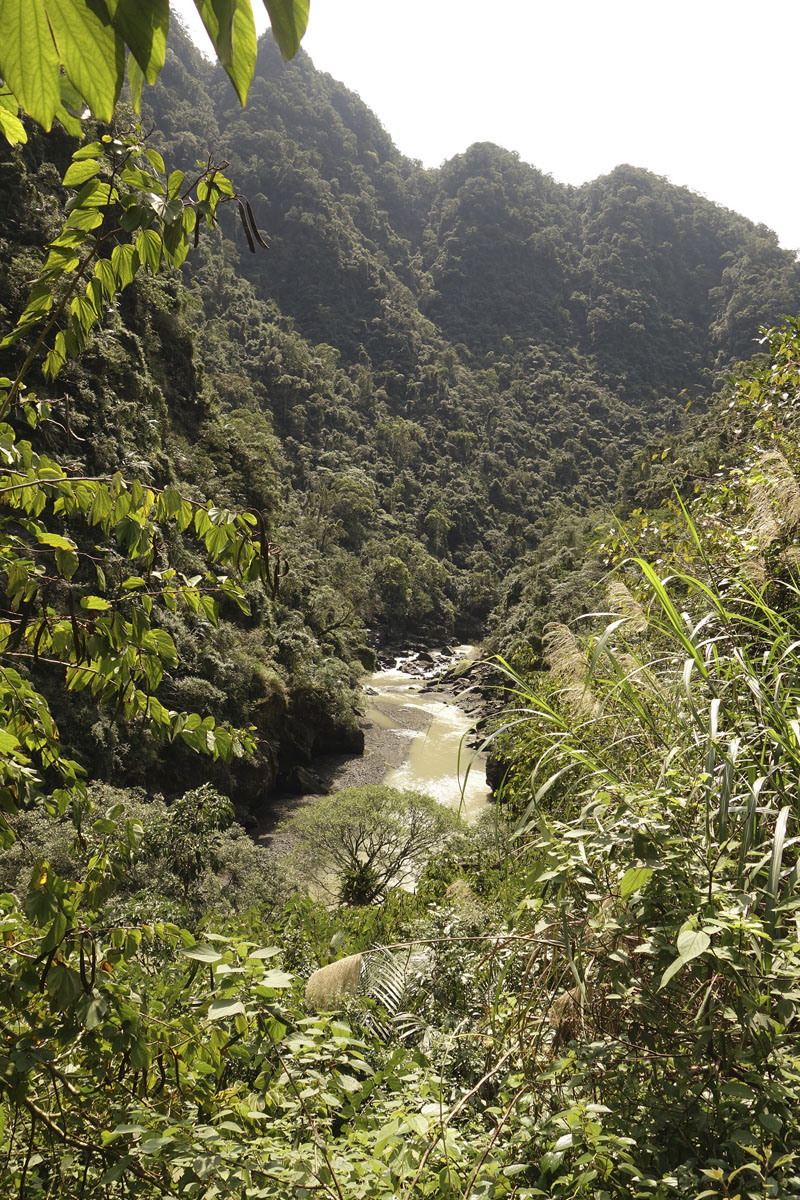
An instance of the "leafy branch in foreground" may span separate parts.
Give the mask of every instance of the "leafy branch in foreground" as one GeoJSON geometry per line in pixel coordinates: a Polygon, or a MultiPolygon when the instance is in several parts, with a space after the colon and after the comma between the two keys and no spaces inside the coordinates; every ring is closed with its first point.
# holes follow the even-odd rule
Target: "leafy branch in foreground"
{"type": "MultiPolygon", "coordinates": [[[[281,571],[279,554],[259,513],[227,511],[207,500],[187,497],[171,485],[155,488],[115,473],[107,477],[73,474],[34,445],[51,419],[52,403],[26,390],[26,379],[42,353],[46,382],[84,349],[107,306],[141,273],[181,264],[202,218],[213,225],[219,203],[235,198],[231,184],[214,164],[203,164],[190,184],[179,171],[166,176],[163,162],[135,130],[79,147],[64,177],[64,187],[78,188],[22,315],[2,346],[28,345],[16,374],[0,382],[0,560],[6,604],[0,616],[0,846],[13,843],[19,812],[41,802],[55,818],[72,811],[77,853],[88,856],[79,882],[60,879],[45,857],[35,859],[23,903],[9,895],[2,899],[5,959],[0,1090],[16,1116],[25,1113],[30,1130],[58,1140],[68,1154],[90,1154],[83,1109],[74,1129],[65,1118],[65,1103],[80,1090],[62,1069],[76,1041],[88,1037],[99,1050],[90,1073],[98,1081],[111,1069],[119,1079],[148,1069],[153,1044],[126,987],[117,985],[116,969],[136,956],[148,931],[139,924],[120,928],[103,916],[104,901],[135,860],[144,830],[117,805],[98,817],[88,800],[82,767],[66,754],[48,704],[37,686],[38,672],[61,668],[67,691],[85,691],[161,736],[223,761],[255,749],[253,734],[193,713],[171,711],[157,697],[163,678],[179,663],[175,643],[158,619],[180,607],[216,625],[218,599],[229,601],[249,615],[249,590],[257,584],[274,597],[281,571]],[[197,538],[208,564],[203,573],[186,577],[170,560],[185,538],[197,538]],[[17,436],[27,426],[31,441],[17,436]]],[[[125,1169],[144,1185],[160,1190],[159,1172],[127,1161],[125,1169]]],[[[31,1156],[27,1156],[17,1185],[24,1194],[31,1156]]],[[[118,1158],[100,1154],[106,1169],[118,1158]]]]}
{"type": "MultiPolygon", "coordinates": [[[[0,132],[12,143],[26,142],[27,135],[18,115],[20,109],[48,131],[56,118],[69,133],[79,136],[85,108],[99,120],[110,122],[127,72],[131,93],[138,111],[144,82],[154,84],[164,64],[170,21],[169,0],[5,0],[0,7],[0,75],[6,86],[0,86],[0,132]]],[[[195,0],[195,5],[221,64],[225,69],[243,106],[246,100],[255,65],[257,42],[251,0],[195,0]]],[[[308,23],[309,0],[264,0],[274,37],[285,59],[295,55],[308,23]]]]}
{"type": "MultiPolygon", "coordinates": [[[[258,513],[225,511],[209,501],[189,499],[172,486],[156,489],[116,473],[109,477],[70,476],[58,462],[17,437],[11,423],[0,423],[0,558],[8,607],[0,626],[0,641],[7,748],[5,811],[15,809],[20,783],[36,781],[35,760],[73,786],[80,773],[63,755],[45,705],[18,673],[25,663],[63,664],[68,690],[89,690],[99,700],[115,702],[123,716],[147,720],[154,732],[224,759],[252,748],[251,736],[216,724],[212,718],[169,711],[155,695],[166,671],[178,665],[174,640],[157,622],[158,611],[184,609],[217,624],[216,596],[231,600],[247,615],[247,585],[256,581],[274,595],[280,574],[279,555],[258,513]],[[164,557],[168,527],[170,540],[193,533],[203,546],[210,565],[204,575],[186,577],[164,557]]],[[[65,186],[77,187],[62,231],[50,245],[45,264],[14,330],[2,341],[6,348],[27,338],[31,345],[14,379],[0,380],[0,416],[25,418],[34,431],[51,418],[51,403],[25,391],[25,379],[39,353],[45,351],[44,376],[52,381],[66,361],[81,353],[108,303],[144,271],[156,274],[163,265],[180,265],[201,218],[213,225],[219,202],[234,198],[232,187],[217,166],[202,164],[197,178],[189,184],[181,171],[166,177],[163,161],[134,131],[79,147],[64,177],[65,186]]]]}

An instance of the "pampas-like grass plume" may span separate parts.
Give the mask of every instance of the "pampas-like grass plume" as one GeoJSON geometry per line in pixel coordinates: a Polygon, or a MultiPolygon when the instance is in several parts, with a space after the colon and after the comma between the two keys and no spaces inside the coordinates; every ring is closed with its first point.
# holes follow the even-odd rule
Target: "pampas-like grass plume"
{"type": "Polygon", "coordinates": [[[782,538],[786,538],[800,526],[800,487],[790,466],[779,450],[771,450],[763,455],[757,465],[759,478],[750,486],[749,499],[752,533],[758,549],[763,550],[782,538]]]}
{"type": "Polygon", "coordinates": [[[344,958],[321,968],[312,973],[307,982],[305,992],[306,1007],[314,1011],[330,1011],[338,1008],[345,997],[355,995],[358,989],[362,971],[363,962],[361,954],[356,954],[344,958]]]}
{"type": "Polygon", "coordinates": [[[644,633],[647,628],[647,621],[644,613],[640,605],[628,588],[621,580],[615,579],[609,582],[606,591],[607,600],[609,609],[612,613],[629,618],[625,627],[628,632],[637,634],[644,633]]]}
{"type": "Polygon", "coordinates": [[[562,687],[562,699],[575,715],[583,717],[591,715],[595,709],[595,700],[587,685],[589,670],[588,663],[577,639],[568,627],[559,623],[553,623],[546,627],[543,636],[544,660],[551,673],[562,687]]]}

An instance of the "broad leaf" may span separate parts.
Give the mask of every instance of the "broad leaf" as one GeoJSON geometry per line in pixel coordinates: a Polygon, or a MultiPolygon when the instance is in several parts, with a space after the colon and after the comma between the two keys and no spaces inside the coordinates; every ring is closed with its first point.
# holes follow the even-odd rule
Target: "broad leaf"
{"type": "Polygon", "coordinates": [[[293,976],[283,971],[276,969],[266,972],[260,982],[265,987],[279,989],[290,987],[293,981],[293,976]]]}
{"type": "Polygon", "coordinates": [[[148,83],[154,83],[164,63],[169,21],[169,0],[105,0],[114,25],[120,33],[148,83]]]}
{"type": "Polygon", "coordinates": [[[219,59],[234,86],[241,104],[245,104],[255,65],[257,42],[250,0],[195,0],[195,5],[219,59]]]}
{"type": "Polygon", "coordinates": [[[679,955],[684,962],[688,962],[705,952],[710,944],[710,936],[702,930],[686,929],[680,932],[677,939],[677,947],[679,955]]]}
{"type": "Polygon", "coordinates": [[[218,1020],[245,1013],[245,1008],[241,1001],[233,998],[222,998],[215,1001],[210,1005],[208,1015],[209,1020],[218,1020]]]}
{"type": "Polygon", "coordinates": [[[678,936],[677,941],[678,956],[663,973],[659,986],[659,991],[668,983],[671,978],[689,962],[701,955],[707,950],[710,944],[710,936],[702,930],[690,929],[682,929],[678,936]]]}
{"type": "Polygon", "coordinates": [[[59,80],[59,60],[50,30],[43,0],[3,0],[0,4],[0,74],[13,91],[23,109],[48,131],[51,127],[54,116],[61,103],[59,80]]]}
{"type": "Polygon", "coordinates": [[[65,174],[62,182],[66,186],[80,186],[89,179],[97,175],[100,165],[98,161],[88,158],[71,163],[65,174]]]}
{"type": "Polygon", "coordinates": [[[27,134],[21,121],[4,107],[0,107],[0,132],[10,144],[27,143],[27,134]]]}
{"type": "Polygon", "coordinates": [[[280,49],[284,60],[290,59],[296,54],[308,23],[309,13],[309,0],[263,0],[269,16],[273,35],[280,49]]]}
{"type": "Polygon", "coordinates": [[[184,956],[193,960],[206,963],[215,963],[221,961],[222,957],[219,952],[209,945],[202,943],[183,951],[184,956]]]}
{"type": "Polygon", "coordinates": [[[44,0],[60,58],[68,78],[85,100],[96,117],[103,121],[110,121],[120,92],[124,75],[124,41],[110,23],[96,14],[100,9],[96,6],[90,6],[80,0],[44,0]]]}
{"type": "Polygon", "coordinates": [[[0,754],[6,755],[15,752],[19,747],[19,741],[14,735],[4,730],[0,729],[0,754]]]}
{"type": "Polygon", "coordinates": [[[625,873],[622,879],[620,887],[620,896],[623,901],[629,896],[638,891],[645,886],[652,874],[652,868],[634,867],[630,867],[625,873]]]}

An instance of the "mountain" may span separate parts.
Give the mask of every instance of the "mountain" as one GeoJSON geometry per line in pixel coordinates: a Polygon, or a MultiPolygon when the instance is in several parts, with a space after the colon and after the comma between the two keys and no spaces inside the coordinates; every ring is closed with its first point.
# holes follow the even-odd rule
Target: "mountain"
{"type": "MultiPolygon", "coordinates": [[[[196,169],[197,158],[225,164],[270,248],[251,247],[234,211],[203,235],[180,276],[141,280],[128,289],[83,358],[62,374],[70,420],[46,435],[72,466],[95,474],[121,469],[223,505],[258,510],[286,568],[277,595],[257,603],[250,623],[225,609],[222,632],[178,616],[167,617],[183,664],[162,686],[166,704],[257,727],[261,749],[255,761],[216,781],[255,807],[320,750],[359,746],[356,680],[379,642],[481,637],[494,606],[513,607],[505,581],[519,578],[569,520],[583,521],[619,496],[620,479],[643,446],[682,426],[685,407],[751,349],[759,327],[800,306],[800,268],[769,231],[642,170],[625,166],[582,188],[565,187],[496,145],[477,144],[435,171],[405,159],[363,102],[300,55],[285,65],[271,41],[262,38],[248,106],[239,110],[226,77],[178,33],[156,86],[147,90],[145,119],[170,168],[196,169]]],[[[65,194],[58,182],[72,150],[67,135],[32,133],[27,147],[4,153],[6,215],[1,254],[0,303],[9,324],[25,302],[24,281],[55,231],[65,194]]],[[[170,756],[79,701],[63,716],[91,773],[173,793],[199,769],[189,755],[170,756]]],[[[187,543],[186,566],[198,569],[187,543]]]]}

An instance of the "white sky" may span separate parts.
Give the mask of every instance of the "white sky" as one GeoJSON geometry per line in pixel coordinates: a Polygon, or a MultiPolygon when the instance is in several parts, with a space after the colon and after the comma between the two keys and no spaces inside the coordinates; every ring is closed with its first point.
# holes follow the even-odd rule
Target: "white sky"
{"type": "MultiPolygon", "coordinates": [[[[800,3],[790,0],[572,0],[444,0],[311,0],[311,19],[303,45],[315,63],[358,94],[377,115],[402,153],[433,167],[477,141],[494,141],[563,182],[582,183],[626,162],[661,174],[776,230],[785,248],[800,249],[800,148],[798,134],[800,3]]],[[[260,31],[268,23],[260,0],[253,0],[260,31]]],[[[186,16],[194,15],[192,0],[174,4],[186,16]]]]}

